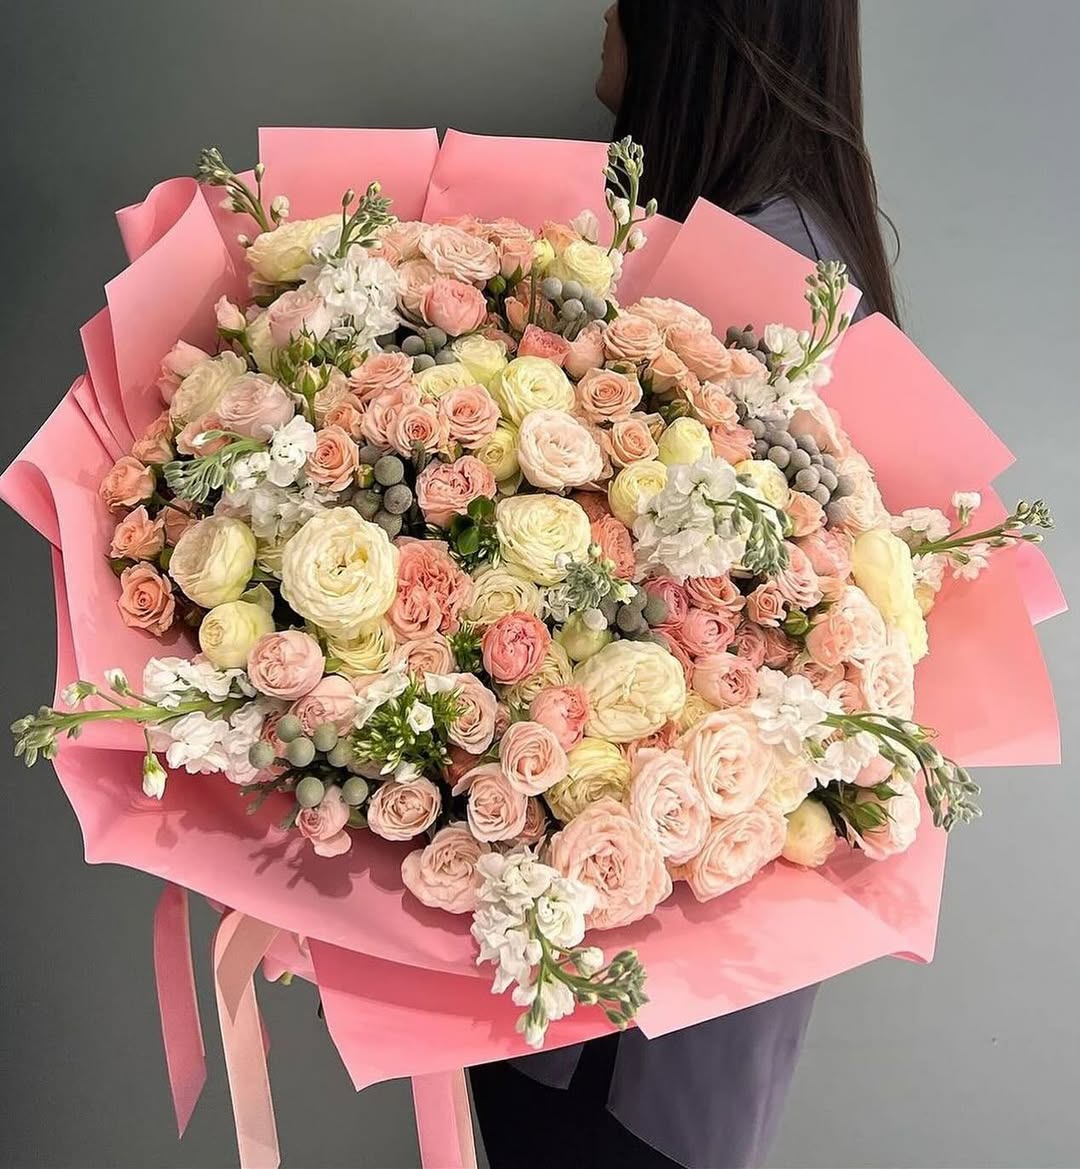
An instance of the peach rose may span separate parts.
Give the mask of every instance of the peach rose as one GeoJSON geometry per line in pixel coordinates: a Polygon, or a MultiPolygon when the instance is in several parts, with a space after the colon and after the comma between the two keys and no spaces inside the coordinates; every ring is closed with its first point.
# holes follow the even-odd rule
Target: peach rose
{"type": "Polygon", "coordinates": [[[448,420],[436,405],[427,401],[403,406],[397,413],[387,432],[390,446],[399,454],[409,456],[418,448],[430,453],[445,449],[449,445],[450,429],[448,420]]]}
{"type": "Polygon", "coordinates": [[[479,385],[454,387],[439,399],[438,410],[446,421],[450,438],[465,448],[479,448],[495,433],[500,417],[499,407],[486,389],[479,385]]]}
{"type": "Polygon", "coordinates": [[[439,275],[472,284],[483,285],[500,271],[500,261],[496,248],[484,238],[457,227],[443,224],[430,226],[420,234],[418,244],[420,252],[429,260],[439,275]]]}
{"type": "Polygon", "coordinates": [[[691,656],[695,658],[711,654],[719,654],[726,650],[735,637],[735,622],[733,616],[725,610],[719,613],[691,607],[676,631],[678,639],[691,656]]]}
{"type": "Polygon", "coordinates": [[[754,437],[751,431],[737,424],[729,424],[710,427],[710,436],[714,454],[734,465],[751,457],[754,446],[754,437]]]}
{"type": "Polygon", "coordinates": [[[456,667],[450,645],[444,636],[438,633],[432,633],[405,642],[399,646],[394,656],[394,665],[415,677],[422,677],[428,673],[443,675],[452,673],[456,667]]]}
{"type": "Polygon", "coordinates": [[[286,348],[293,339],[303,334],[313,337],[315,341],[321,341],[329,331],[333,322],[332,314],[321,296],[309,289],[299,288],[282,294],[267,309],[267,318],[272,344],[278,348],[286,348]]]}
{"type": "Polygon", "coordinates": [[[476,866],[479,857],[489,850],[488,846],[476,840],[465,823],[455,822],[439,830],[428,845],[408,854],[402,862],[401,875],[405,887],[424,905],[451,913],[471,913],[476,907],[479,881],[476,866]]]}
{"type": "Polygon", "coordinates": [[[162,361],[157,386],[165,403],[169,404],[180,384],[201,362],[209,360],[210,355],[200,348],[179,340],[162,361]]]}
{"type": "Polygon", "coordinates": [[[576,397],[579,410],[584,417],[593,422],[598,423],[628,419],[642,399],[642,390],[637,380],[617,371],[604,369],[593,369],[586,373],[576,386],[576,397]]]}
{"type": "Polygon", "coordinates": [[[341,370],[333,368],[328,375],[326,384],[313,395],[312,402],[316,429],[327,424],[329,414],[343,404],[351,404],[357,407],[362,415],[363,411],[362,405],[352,389],[347,378],[341,370]]]}
{"type": "Polygon", "coordinates": [[[513,787],[499,764],[489,763],[475,767],[460,778],[453,790],[454,796],[467,791],[467,817],[470,829],[476,839],[486,842],[510,840],[518,836],[524,830],[528,816],[529,801],[526,795],[513,787]]]}
{"type": "Polygon", "coordinates": [[[765,641],[764,630],[759,626],[748,620],[743,620],[737,625],[735,636],[731,648],[736,655],[747,660],[756,670],[764,664],[765,650],[765,641]]]}
{"type": "Polygon", "coordinates": [[[221,420],[214,411],[199,417],[189,423],[176,435],[175,442],[178,453],[194,457],[200,457],[213,454],[230,444],[228,436],[206,437],[210,432],[222,429],[221,420]]]}
{"type": "Polygon", "coordinates": [[[357,710],[357,698],[355,686],[346,678],[339,675],[327,675],[319,680],[315,686],[293,703],[290,712],[299,719],[306,735],[312,735],[322,724],[332,724],[343,734],[353,726],[357,710]]]}
{"type": "Polygon", "coordinates": [[[515,612],[501,617],[484,631],[481,646],[485,670],[498,683],[510,685],[521,681],[537,672],[543,662],[552,638],[545,624],[531,613],[515,612]]]}
{"type": "Polygon", "coordinates": [[[729,653],[714,653],[699,658],[695,665],[692,678],[692,688],[716,708],[745,707],[757,697],[758,689],[757,667],[745,658],[729,653]]]}
{"type": "Polygon", "coordinates": [[[121,593],[118,606],[124,625],[145,630],[158,636],[164,635],[173,624],[175,617],[175,601],[170,581],[159,573],[155,567],[146,561],[124,569],[120,578],[121,593]]]}
{"type": "Polygon", "coordinates": [[[669,722],[657,731],[622,746],[623,753],[632,770],[635,766],[639,755],[650,750],[657,750],[666,751],[676,746],[680,733],[676,722],[669,722]]]}
{"type": "Polygon", "coordinates": [[[673,299],[653,297],[644,297],[629,307],[628,311],[633,314],[644,317],[652,321],[665,336],[669,330],[676,327],[693,328],[708,333],[712,333],[712,325],[708,318],[697,310],[682,302],[673,299]]]}
{"type": "Polygon", "coordinates": [[[744,812],[713,822],[702,849],[690,862],[675,872],[676,879],[685,879],[697,901],[707,902],[748,882],[767,864],[781,854],[786,836],[786,819],[777,807],[766,801],[744,812]]]}
{"type": "Polygon", "coordinates": [[[541,723],[530,721],[513,722],[507,729],[499,745],[500,764],[511,786],[527,795],[539,795],[567,776],[569,769],[566,753],[554,732],[541,723]]]}
{"type": "Polygon", "coordinates": [[[612,514],[606,493],[593,490],[585,490],[572,492],[571,499],[579,505],[585,513],[591,523],[612,514]]]}
{"type": "Polygon", "coordinates": [[[806,553],[797,545],[789,541],[784,541],[788,556],[788,563],[775,578],[777,590],[782,598],[790,605],[798,609],[805,610],[813,607],[821,601],[821,591],[816,574],[806,553]]]}
{"type": "Polygon", "coordinates": [[[517,357],[532,356],[546,358],[563,368],[570,351],[570,344],[565,338],[540,328],[533,324],[528,324],[518,345],[517,357]]]}
{"type": "Polygon", "coordinates": [[[412,259],[419,255],[419,238],[428,225],[421,221],[399,221],[381,231],[379,238],[381,244],[392,252],[398,258],[399,262],[412,259]]]}
{"type": "Polygon", "coordinates": [[[664,341],[655,324],[646,318],[622,312],[617,318],[609,323],[603,334],[604,353],[609,360],[630,362],[636,364],[652,360],[664,346],[664,341]]]}
{"type": "Polygon", "coordinates": [[[458,628],[460,612],[471,602],[473,591],[472,579],[453,560],[445,543],[440,541],[403,538],[398,543],[399,558],[396,597],[386,617],[400,638],[410,640],[436,633],[454,632],[458,628]]]}
{"type": "Polygon", "coordinates": [[[614,575],[623,580],[632,580],[636,571],[636,566],[633,542],[629,529],[613,516],[604,516],[590,524],[593,542],[599,546],[602,556],[614,564],[614,575]]]}
{"type": "Polygon", "coordinates": [[[407,782],[389,781],[381,784],[370,798],[366,810],[368,827],[379,837],[393,841],[410,840],[420,835],[433,825],[441,811],[442,799],[439,787],[424,776],[407,782]]]}
{"type": "Polygon", "coordinates": [[[525,478],[535,486],[555,491],[595,481],[602,475],[603,463],[600,447],[587,428],[570,415],[558,410],[540,409],[529,412],[523,419],[519,429],[518,460],[525,478]]]}
{"type": "Polygon", "coordinates": [[[684,759],[677,751],[646,749],[637,752],[628,797],[628,804],[631,814],[638,823],[657,843],[663,856],[677,865],[688,861],[700,851],[710,827],[710,817],[703,798],[697,789],[684,759]]]}
{"type": "Polygon", "coordinates": [[[533,698],[529,708],[529,715],[532,720],[548,728],[555,736],[564,750],[569,751],[581,742],[589,713],[588,697],[581,686],[566,685],[545,688],[533,698]]]}
{"type": "Polygon", "coordinates": [[[374,352],[370,354],[361,364],[353,368],[348,378],[349,385],[362,406],[389,391],[400,391],[413,385],[413,360],[403,353],[374,352]]]}
{"type": "Polygon", "coordinates": [[[780,629],[768,627],[763,630],[764,638],[764,664],[770,668],[784,670],[795,660],[798,655],[799,649],[798,644],[780,629]]]}
{"type": "Polygon", "coordinates": [[[297,816],[296,825],[301,835],[311,843],[314,851],[318,856],[331,857],[346,853],[351,849],[352,841],[351,835],[345,830],[349,817],[349,807],[344,801],[340,787],[333,785],[326,789],[323,799],[316,807],[302,809],[297,816]]]}
{"type": "Polygon", "coordinates": [[[221,429],[234,432],[253,439],[267,440],[274,431],[287,424],[294,416],[296,411],[291,397],[276,381],[266,375],[252,374],[238,378],[228,386],[217,403],[214,411],[221,429]]]}
{"type": "Polygon", "coordinates": [[[678,356],[692,373],[704,381],[728,376],[731,369],[731,354],[722,342],[709,331],[678,323],[667,330],[666,343],[678,356]]]}
{"type": "Polygon", "coordinates": [[[683,586],[691,604],[714,613],[726,613],[734,617],[744,608],[745,599],[729,576],[720,577],[689,577],[683,586]]]}
{"type": "Polygon", "coordinates": [[[692,407],[696,417],[710,428],[729,428],[737,426],[738,416],[736,405],[723,384],[711,382],[696,382],[687,387],[686,396],[692,407]]]}
{"type": "Polygon", "coordinates": [[[839,532],[824,528],[820,528],[802,537],[797,541],[800,547],[807,556],[814,571],[820,576],[827,576],[845,579],[851,575],[851,554],[852,541],[850,537],[839,532]]]}
{"type": "Polygon", "coordinates": [[[648,595],[660,598],[667,606],[667,614],[661,627],[677,628],[686,619],[690,606],[685,588],[671,577],[656,577],[643,582],[648,595]]]}
{"type": "Polygon", "coordinates": [[[546,836],[549,822],[543,801],[535,796],[528,799],[526,820],[525,825],[521,833],[514,839],[513,843],[529,846],[534,846],[540,843],[546,836]]]}
{"type": "Polygon", "coordinates": [[[311,692],[322,680],[325,667],[325,659],[318,642],[307,633],[295,630],[265,634],[255,643],[248,658],[247,669],[251,682],[259,692],[277,698],[291,700],[298,699],[311,692]]]}
{"type": "Polygon", "coordinates": [[[812,497],[802,492],[792,490],[784,510],[791,522],[793,538],[800,538],[808,536],[824,526],[825,522],[824,508],[812,497]]]}
{"type": "Polygon", "coordinates": [[[428,325],[441,329],[452,338],[476,331],[487,317],[487,304],[483,293],[473,285],[456,279],[438,277],[427,287],[420,304],[421,315],[428,325]]]}
{"type": "Polygon", "coordinates": [[[580,332],[576,339],[569,343],[569,350],[563,364],[565,370],[573,378],[578,379],[584,376],[589,370],[603,365],[605,357],[603,338],[603,326],[598,322],[593,322],[580,332]]]}
{"type": "Polygon", "coordinates": [[[466,513],[469,503],[479,497],[494,498],[498,489],[491,469],[474,456],[466,455],[451,463],[432,462],[418,477],[416,485],[416,499],[428,523],[447,527],[455,515],[466,513]]]}
{"type": "Polygon", "coordinates": [[[806,677],[816,689],[828,693],[832,691],[835,686],[844,681],[845,671],[843,665],[823,666],[808,655],[800,654],[791,665],[791,672],[806,677]]]}
{"type": "Polygon", "coordinates": [[[398,389],[388,390],[377,395],[368,402],[361,421],[362,436],[368,443],[381,448],[387,448],[391,445],[390,434],[402,410],[407,406],[415,405],[420,402],[420,392],[414,385],[410,384],[398,389]]]}
{"type": "Polygon", "coordinates": [[[785,605],[784,598],[775,581],[769,580],[755,588],[748,596],[746,602],[746,613],[750,620],[763,627],[775,627],[780,625],[785,616],[785,605]]]}
{"type": "Polygon", "coordinates": [[[164,522],[161,518],[151,519],[145,506],[140,506],[119,522],[114,532],[110,547],[110,556],[117,559],[152,560],[161,552],[164,546],[164,522]]]}
{"type": "Polygon", "coordinates": [[[851,453],[851,443],[839,423],[838,416],[819,397],[811,405],[795,411],[789,423],[789,431],[793,437],[808,436],[815,440],[821,452],[831,454],[838,458],[843,458],[851,453]]]}
{"type": "Polygon", "coordinates": [[[595,906],[585,921],[589,929],[605,929],[628,925],[650,915],[671,892],[671,881],[664,865],[664,858],[655,837],[646,831],[623,805],[607,796],[590,804],[559,832],[551,837],[546,862],[566,876],[592,888],[596,895],[595,906]]]}
{"type": "Polygon", "coordinates": [[[331,407],[324,416],[324,425],[331,427],[336,427],[344,431],[355,441],[361,441],[363,437],[362,425],[363,411],[354,400],[345,400],[331,407]]]}
{"type": "Polygon", "coordinates": [[[775,755],[771,748],[760,739],[756,719],[747,711],[739,707],[731,707],[708,715],[683,736],[680,745],[698,787],[712,816],[730,816],[748,809],[760,798],[775,771],[775,755]]]}
{"type": "Polygon", "coordinates": [[[359,448],[346,431],[336,426],[328,426],[317,432],[315,449],[308,458],[305,469],[308,480],[332,491],[342,491],[355,481],[359,465],[359,448]]]}
{"type": "Polygon", "coordinates": [[[819,666],[829,669],[840,665],[848,659],[855,642],[855,634],[852,622],[847,614],[839,607],[833,605],[821,617],[817,619],[806,634],[805,643],[806,650],[810,656],[819,666]]]}
{"type": "Polygon", "coordinates": [[[415,258],[402,263],[397,267],[398,287],[398,301],[402,311],[414,320],[420,318],[423,302],[429,288],[439,275],[433,264],[425,258],[415,258]]]}
{"type": "Polygon", "coordinates": [[[497,697],[473,674],[450,674],[439,676],[438,685],[456,688],[460,712],[449,732],[450,742],[473,756],[485,754],[495,738],[498,712],[497,697]]]}
{"type": "Polygon", "coordinates": [[[174,499],[164,506],[159,514],[159,518],[163,520],[165,536],[167,545],[174,546],[186,530],[196,523],[195,505],[188,500],[174,499]]]}
{"type": "Polygon", "coordinates": [[[146,428],[141,437],[132,445],[131,456],[146,465],[167,463],[175,456],[172,442],[173,430],[169,413],[165,411],[146,428]]]}
{"type": "Polygon", "coordinates": [[[646,374],[653,392],[661,394],[676,390],[684,390],[690,385],[698,380],[678,355],[671,349],[665,346],[652,358],[647,367],[646,374]]]}
{"type": "Polygon", "coordinates": [[[616,420],[609,430],[601,431],[605,451],[613,464],[621,469],[635,462],[654,460],[658,457],[658,447],[646,416],[639,414],[633,414],[629,418],[616,420]]]}
{"type": "Polygon", "coordinates": [[[100,495],[108,508],[113,511],[134,507],[150,498],[153,493],[155,484],[154,475],[142,462],[131,456],[125,456],[116,462],[101,482],[100,495]]]}

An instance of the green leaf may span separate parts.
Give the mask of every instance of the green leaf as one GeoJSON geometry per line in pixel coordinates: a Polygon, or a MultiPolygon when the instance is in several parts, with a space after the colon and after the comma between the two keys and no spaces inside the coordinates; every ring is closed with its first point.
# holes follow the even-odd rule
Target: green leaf
{"type": "Polygon", "coordinates": [[[473,519],[479,521],[490,518],[494,514],[495,508],[493,500],[485,496],[479,496],[469,503],[467,511],[469,516],[473,519]]]}
{"type": "Polygon", "coordinates": [[[480,532],[478,528],[474,526],[469,526],[457,539],[456,545],[460,554],[467,556],[475,554],[478,550],[480,546],[480,532]]]}

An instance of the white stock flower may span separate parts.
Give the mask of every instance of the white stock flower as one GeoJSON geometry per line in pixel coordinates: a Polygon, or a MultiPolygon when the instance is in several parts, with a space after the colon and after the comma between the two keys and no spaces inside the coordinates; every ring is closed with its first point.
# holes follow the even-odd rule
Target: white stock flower
{"type": "Polygon", "coordinates": [[[274,431],[269,444],[269,466],[266,471],[266,478],[274,485],[283,488],[295,483],[309,456],[316,449],[317,441],[316,433],[310,422],[297,414],[284,426],[274,431]]]}
{"type": "Polygon", "coordinates": [[[952,506],[958,513],[963,512],[970,513],[978,510],[982,502],[981,494],[977,492],[956,491],[952,498],[952,506]]]}
{"type": "Polygon", "coordinates": [[[229,723],[224,719],[209,719],[203,710],[186,715],[152,732],[152,737],[164,739],[166,758],[172,768],[182,767],[190,773],[210,773],[223,771],[230,761],[223,742],[229,732],[229,723]]]}
{"type": "Polygon", "coordinates": [[[849,783],[854,782],[859,773],[876,758],[879,752],[879,744],[877,738],[867,732],[859,732],[853,736],[841,737],[828,744],[823,755],[812,762],[815,776],[824,783],[839,779],[849,783]]]}
{"type": "Polygon", "coordinates": [[[143,774],[142,790],[147,797],[161,800],[164,794],[167,777],[167,773],[157,758],[152,752],[148,752],[143,761],[143,774]]]}
{"type": "Polygon", "coordinates": [[[757,720],[761,739],[770,745],[782,747],[793,755],[801,754],[807,740],[823,737],[823,720],[833,707],[828,696],[815,688],[807,678],[801,675],[787,675],[780,671],[763,667],[758,672],[758,697],[750,704],[750,710],[757,720]]]}
{"type": "Polygon", "coordinates": [[[397,310],[399,283],[396,271],[385,259],[373,256],[361,245],[351,245],[344,259],[330,256],[340,238],[340,229],[334,229],[321,239],[313,251],[322,263],[305,268],[301,274],[310,290],[318,294],[333,315],[335,328],[346,331],[355,346],[361,350],[370,348],[378,337],[394,331],[399,322],[397,310]]]}
{"type": "Polygon", "coordinates": [[[408,725],[413,732],[418,734],[431,730],[434,725],[433,711],[431,707],[418,701],[414,701],[408,711],[406,720],[408,725]]]}
{"type": "Polygon", "coordinates": [[[891,517],[890,524],[892,530],[902,536],[907,531],[921,539],[913,543],[926,541],[933,542],[943,539],[949,534],[951,527],[948,519],[940,510],[927,507],[922,507],[906,510],[898,515],[891,517]]]}
{"type": "Polygon", "coordinates": [[[766,349],[786,364],[796,363],[802,360],[805,355],[805,335],[791,327],[780,324],[769,324],[764,328],[763,341],[766,349]]]}
{"type": "Polygon", "coordinates": [[[952,566],[954,578],[970,581],[976,579],[989,565],[990,545],[984,542],[979,542],[965,549],[961,553],[955,552],[949,553],[949,560],[952,566]]]}
{"type": "Polygon", "coordinates": [[[570,228],[575,231],[584,239],[592,243],[597,243],[599,232],[599,219],[593,210],[585,209],[569,222],[570,228]]]}
{"type": "Polygon", "coordinates": [[[357,696],[357,709],[354,724],[357,729],[362,728],[376,710],[387,702],[400,696],[409,685],[409,677],[405,671],[393,670],[377,676],[357,696]]]}

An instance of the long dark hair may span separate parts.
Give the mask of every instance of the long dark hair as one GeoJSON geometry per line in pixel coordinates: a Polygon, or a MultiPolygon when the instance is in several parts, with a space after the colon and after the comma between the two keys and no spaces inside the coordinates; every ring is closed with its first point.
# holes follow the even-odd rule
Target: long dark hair
{"type": "Polygon", "coordinates": [[[645,147],[644,197],[656,197],[661,213],[683,220],[699,195],[736,214],[776,196],[789,195],[822,220],[843,258],[847,259],[870,307],[897,321],[897,303],[881,233],[876,184],[863,133],[858,0],[619,0],[618,13],[628,52],[626,85],[616,123],[616,138],[629,134],[645,147]]]}

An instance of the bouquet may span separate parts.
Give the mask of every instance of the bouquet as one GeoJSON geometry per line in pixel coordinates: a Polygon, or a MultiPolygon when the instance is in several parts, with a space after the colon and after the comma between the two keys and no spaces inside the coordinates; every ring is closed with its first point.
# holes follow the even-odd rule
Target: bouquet
{"type": "MultiPolygon", "coordinates": [[[[297,217],[270,164],[240,176],[211,148],[198,161],[195,206],[221,223],[219,277],[139,381],[102,394],[94,368],[73,393],[112,465],[77,488],[78,506],[98,513],[90,548],[100,580],[71,622],[125,631],[131,649],[98,674],[63,678],[58,702],[14,724],[18,755],[62,761],[91,749],[63,743],[84,733],[117,761],[140,739],[142,794],[168,812],[174,789],[215,791],[199,833],[245,836],[221,793],[236,793],[251,820],[323,890],[320,865],[338,881],[389,854],[397,915],[423,931],[460,914],[496,995],[510,990],[522,1041],[533,1047],[581,1005],[623,1028],[649,1003],[643,939],[666,903],[723,909],[733,890],[768,883],[783,868],[788,906],[814,870],[859,874],[978,814],[971,750],[950,751],[920,714],[924,662],[935,662],[937,601],[976,638],[966,614],[992,561],[1019,559],[1046,591],[1053,580],[1030,555],[1052,518],[1042,501],[999,508],[979,458],[958,461],[950,491],[939,459],[924,498],[886,489],[897,458],[878,464],[830,393],[834,363],[859,296],[836,261],[797,271],[799,315],[740,324],[740,275],[691,250],[638,194],[646,159],[629,139],[610,145],[597,177],[598,204],[571,218],[515,218],[466,207],[408,217],[375,179],[297,217]],[[667,295],[662,272],[677,262],[729,287],[730,315],[667,295]]],[[[307,937],[389,957],[393,949],[349,945],[325,896],[316,922],[285,910],[259,914],[300,936],[299,969],[323,984],[307,937]]],[[[854,422],[881,408],[870,364],[848,383],[854,422]]],[[[239,905],[225,876],[217,888],[186,882],[228,904],[239,905]]],[[[431,957],[407,965],[460,973],[460,965],[431,957]]],[[[1037,699],[1031,718],[1044,729],[1053,708],[1037,699]]],[[[967,681],[946,651],[948,688],[967,681]]],[[[1027,614],[1007,627],[1031,640],[1027,614]]],[[[915,410],[919,433],[938,423],[915,410]]],[[[133,209],[127,234],[147,228],[133,209]]]]}

